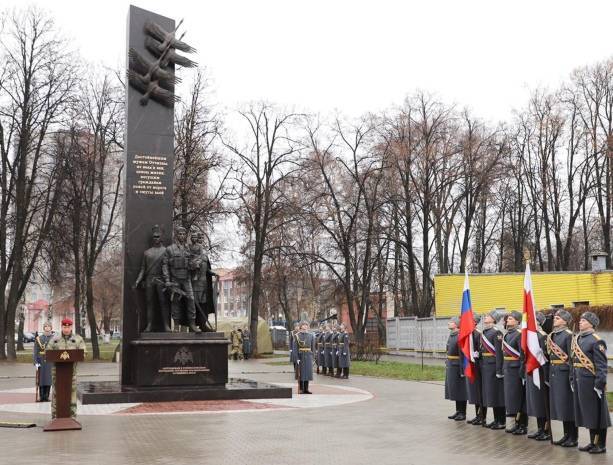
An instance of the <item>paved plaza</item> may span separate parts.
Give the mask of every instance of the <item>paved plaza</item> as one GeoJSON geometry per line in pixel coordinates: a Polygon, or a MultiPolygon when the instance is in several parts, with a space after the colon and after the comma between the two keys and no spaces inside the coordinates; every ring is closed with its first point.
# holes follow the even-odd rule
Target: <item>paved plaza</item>
{"type": "MultiPolygon", "coordinates": [[[[298,464],[366,464],[370,465],[415,464],[441,465],[448,464],[592,464],[613,463],[613,457],[595,456],[465,424],[447,420],[446,416],[452,412],[452,403],[443,400],[443,383],[421,383],[355,376],[348,380],[321,377],[314,379],[312,396],[295,396],[290,400],[179,403],[169,408],[154,404],[110,406],[81,406],[79,420],[83,426],[83,431],[43,433],[42,427],[48,420],[48,404],[31,404],[33,373],[29,364],[0,364],[0,421],[29,421],[37,423],[37,428],[25,429],[0,428],[1,464],[80,463],[121,465],[204,464],[219,465],[298,464]]],[[[288,385],[294,376],[288,367],[268,365],[263,361],[230,362],[230,376],[288,385]]],[[[117,380],[117,364],[89,363],[80,365],[80,380],[117,380]]],[[[581,444],[586,441],[585,432],[581,431],[581,444]]]]}

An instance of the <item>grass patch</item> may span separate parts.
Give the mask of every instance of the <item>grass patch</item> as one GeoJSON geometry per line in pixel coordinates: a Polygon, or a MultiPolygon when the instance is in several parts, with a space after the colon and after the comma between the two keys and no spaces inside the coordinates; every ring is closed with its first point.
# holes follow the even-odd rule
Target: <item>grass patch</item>
{"type": "MultiPolygon", "coordinates": [[[[114,342],[109,344],[99,344],[100,356],[100,362],[108,362],[112,361],[116,346],[120,343],[118,342],[114,342]]],[[[17,362],[22,363],[33,363],[32,354],[31,348],[30,350],[18,351],[17,354],[17,362]]],[[[93,361],[92,356],[93,355],[91,343],[87,342],[86,345],[86,361],[93,361]]]]}
{"type": "Polygon", "coordinates": [[[279,354],[269,353],[265,353],[263,354],[259,354],[254,358],[263,359],[283,358],[287,358],[289,356],[286,354],[279,354]]]}
{"type": "MultiPolygon", "coordinates": [[[[389,361],[370,362],[364,361],[352,361],[350,371],[351,374],[382,378],[419,381],[444,381],[445,377],[445,366],[425,365],[422,370],[421,364],[414,364],[389,361]]],[[[266,363],[266,365],[277,366],[291,366],[288,361],[272,361],[266,363]]]]}
{"type": "Polygon", "coordinates": [[[377,363],[369,362],[355,361],[351,363],[350,373],[359,375],[383,378],[419,381],[444,381],[445,377],[445,367],[441,366],[424,365],[422,370],[421,364],[415,364],[390,361],[381,361],[377,363]]]}

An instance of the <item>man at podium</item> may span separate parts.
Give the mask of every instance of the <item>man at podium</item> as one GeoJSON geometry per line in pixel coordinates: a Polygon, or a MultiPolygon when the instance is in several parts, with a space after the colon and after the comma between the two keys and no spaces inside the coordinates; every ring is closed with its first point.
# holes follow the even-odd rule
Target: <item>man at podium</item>
{"type": "MultiPolygon", "coordinates": [[[[82,337],[77,334],[73,334],[73,324],[72,319],[64,318],[61,323],[62,324],[61,335],[56,335],[49,344],[48,349],[53,350],[81,349],[86,350],[86,346],[82,337]]],[[[76,418],[77,404],[76,363],[75,365],[72,377],[72,387],[70,407],[70,413],[72,418],[76,418]]],[[[56,409],[56,369],[54,365],[52,374],[54,391],[52,399],[52,419],[57,418],[56,409]]]]}

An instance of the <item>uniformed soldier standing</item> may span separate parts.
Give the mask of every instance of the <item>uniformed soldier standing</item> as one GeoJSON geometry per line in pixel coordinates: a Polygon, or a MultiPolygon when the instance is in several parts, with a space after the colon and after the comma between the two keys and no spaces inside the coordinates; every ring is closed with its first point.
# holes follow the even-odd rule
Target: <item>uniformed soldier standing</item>
{"type": "MultiPolygon", "coordinates": [[[[480,425],[485,421],[486,413],[486,409],[483,405],[482,400],[482,392],[481,367],[480,369],[481,361],[480,353],[481,337],[481,332],[475,327],[471,337],[473,338],[474,358],[474,380],[472,383],[469,378],[465,376],[467,391],[468,403],[475,406],[475,416],[472,420],[467,420],[467,423],[474,425],[480,425]]],[[[475,326],[480,322],[480,317],[478,314],[474,314],[474,318],[475,326]]]]}
{"type": "Polygon", "coordinates": [[[482,426],[497,430],[498,429],[505,429],[506,423],[505,414],[504,391],[504,386],[502,370],[503,362],[502,344],[503,334],[495,326],[500,317],[496,311],[492,311],[484,316],[484,328],[482,333],[480,350],[481,358],[482,396],[483,400],[483,421],[482,426]],[[488,407],[492,407],[494,419],[488,424],[485,420],[488,407]]]}
{"type": "Polygon", "coordinates": [[[527,434],[527,421],[524,384],[525,382],[525,374],[523,367],[521,348],[521,332],[519,326],[522,319],[522,314],[517,311],[513,311],[507,316],[506,325],[507,331],[502,340],[503,355],[503,364],[504,386],[506,416],[515,418],[515,422],[513,426],[506,429],[505,432],[517,435],[527,434]]]}
{"type": "Polygon", "coordinates": [[[339,334],[338,329],[338,324],[333,325],[332,344],[332,371],[329,376],[334,376],[338,377],[339,366],[338,345],[338,338],[339,334]]]}
{"type": "Polygon", "coordinates": [[[315,335],[316,343],[316,352],[315,356],[317,368],[317,373],[325,372],[324,359],[323,344],[324,344],[323,340],[325,336],[324,329],[323,325],[321,325],[315,335]]]}
{"type": "Polygon", "coordinates": [[[323,374],[333,375],[334,363],[333,363],[332,340],[333,334],[330,325],[326,325],[326,332],[324,340],[324,354],[325,370],[323,374]]]}
{"type": "Polygon", "coordinates": [[[231,332],[230,336],[231,346],[230,358],[234,360],[243,360],[242,345],[242,330],[234,328],[231,332]]]}
{"type": "Polygon", "coordinates": [[[312,394],[309,390],[309,383],[313,378],[313,352],[315,348],[315,340],[314,335],[308,332],[309,326],[308,322],[301,322],[299,332],[294,335],[294,339],[293,350],[297,365],[298,391],[301,394],[312,394]]]}
{"type": "Polygon", "coordinates": [[[573,339],[572,352],[574,373],[573,377],[575,414],[577,426],[588,428],[590,433],[590,443],[578,449],[593,454],[598,454],[606,452],[606,442],[607,428],[612,425],[608,409],[606,388],[607,374],[607,364],[606,343],[594,331],[600,322],[598,316],[591,312],[584,312],[579,322],[579,334],[573,339]]]}
{"type": "Polygon", "coordinates": [[[577,447],[578,441],[578,431],[575,422],[574,400],[571,385],[572,380],[571,373],[571,361],[573,333],[567,326],[572,320],[572,316],[567,310],[558,310],[554,315],[552,332],[547,338],[547,351],[550,362],[549,373],[550,420],[563,421],[563,437],[552,443],[565,447],[577,447]]]}
{"type": "Polygon", "coordinates": [[[464,421],[466,418],[466,413],[467,397],[466,388],[458,343],[459,329],[459,325],[460,321],[458,317],[452,317],[448,323],[448,328],[450,332],[447,343],[447,354],[445,384],[445,399],[455,401],[456,412],[447,418],[457,421],[464,421]]]}
{"type": "Polygon", "coordinates": [[[343,323],[340,326],[340,331],[338,337],[338,348],[339,370],[339,375],[336,376],[345,378],[343,379],[348,379],[349,375],[350,361],[350,340],[349,335],[346,331],[346,327],[343,323]]]}
{"type": "Polygon", "coordinates": [[[290,331],[288,344],[289,348],[289,353],[290,363],[294,364],[294,369],[296,369],[296,360],[294,356],[294,353],[293,346],[295,342],[295,336],[299,330],[299,324],[295,322],[293,330],[291,332],[290,331]]]}
{"type": "Polygon", "coordinates": [[[190,331],[198,333],[202,331],[196,325],[196,312],[191,277],[189,267],[190,260],[192,256],[190,249],[186,243],[187,235],[185,228],[179,226],[175,231],[176,242],[166,248],[163,256],[162,265],[162,270],[166,289],[175,288],[184,295],[171,297],[171,313],[177,329],[181,325],[185,325],[189,326],[190,331]],[[185,312],[183,311],[182,304],[183,300],[185,303],[185,312]]]}
{"type": "MultiPolygon", "coordinates": [[[[549,374],[549,365],[547,364],[539,368],[540,387],[536,386],[533,381],[533,375],[525,374],[526,403],[527,416],[536,417],[537,423],[537,431],[533,433],[528,434],[528,438],[540,441],[550,441],[551,428],[547,423],[547,408],[546,410],[547,394],[546,384],[549,374]]],[[[541,329],[546,319],[545,315],[541,312],[537,312],[535,315],[538,329],[537,336],[539,344],[544,355],[548,352],[546,346],[547,334],[541,329]]]]}
{"type": "Polygon", "coordinates": [[[36,368],[37,372],[39,396],[39,401],[44,402],[48,402],[52,383],[52,376],[53,362],[47,362],[45,358],[45,352],[49,343],[53,337],[52,332],[52,324],[48,322],[43,325],[43,334],[36,337],[33,348],[33,362],[36,368]]]}
{"type": "MultiPolygon", "coordinates": [[[[66,318],[61,321],[62,326],[61,335],[57,335],[53,337],[48,345],[48,350],[62,350],[81,349],[86,350],[86,346],[82,337],[77,334],[73,334],[72,329],[73,323],[71,319],[66,318]]],[[[72,418],[76,418],[77,406],[77,364],[75,363],[73,368],[70,413],[72,418]]],[[[54,391],[52,398],[52,419],[57,418],[56,409],[56,371],[54,365],[52,372],[54,391]]]]}

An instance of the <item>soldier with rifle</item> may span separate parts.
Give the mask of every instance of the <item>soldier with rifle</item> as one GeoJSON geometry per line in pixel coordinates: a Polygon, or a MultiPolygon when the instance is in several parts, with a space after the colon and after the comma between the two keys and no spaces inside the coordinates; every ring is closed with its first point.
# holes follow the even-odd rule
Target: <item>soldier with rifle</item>
{"type": "Polygon", "coordinates": [[[299,330],[294,336],[294,342],[292,348],[296,362],[296,376],[298,383],[298,392],[301,394],[312,394],[309,390],[309,383],[313,378],[313,353],[315,349],[315,337],[308,331],[309,327],[309,323],[304,321],[299,324],[299,330]]]}
{"type": "Polygon", "coordinates": [[[550,420],[563,421],[563,437],[552,443],[564,447],[578,447],[578,430],[575,422],[574,401],[571,386],[572,381],[571,350],[573,335],[568,325],[572,320],[572,315],[567,311],[563,309],[556,311],[553,320],[553,329],[547,338],[547,352],[550,362],[548,383],[549,387],[550,420]]]}
{"type": "Polygon", "coordinates": [[[579,323],[579,332],[572,342],[572,361],[574,372],[573,376],[575,416],[577,426],[589,428],[590,443],[585,446],[579,448],[579,450],[595,454],[605,453],[607,430],[611,423],[608,407],[606,387],[607,377],[607,347],[605,342],[595,333],[595,329],[600,323],[598,316],[592,312],[584,312],[581,316],[579,323]]]}

